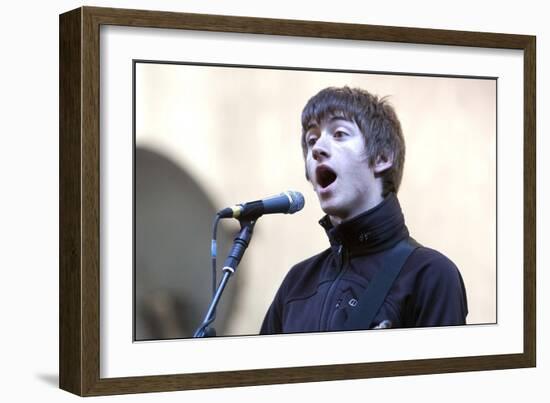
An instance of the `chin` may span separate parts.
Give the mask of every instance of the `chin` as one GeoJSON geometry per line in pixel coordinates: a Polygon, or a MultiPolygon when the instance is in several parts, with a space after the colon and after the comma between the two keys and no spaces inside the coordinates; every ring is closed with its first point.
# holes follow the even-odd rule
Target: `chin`
{"type": "Polygon", "coordinates": [[[351,201],[334,197],[331,197],[324,200],[319,198],[320,207],[324,213],[332,217],[336,218],[340,221],[344,221],[352,217],[355,211],[355,210],[350,208],[351,201]]]}
{"type": "Polygon", "coordinates": [[[320,205],[324,213],[330,216],[337,217],[341,217],[343,216],[343,212],[341,208],[337,208],[339,207],[334,203],[324,202],[326,203],[321,202],[320,205]]]}

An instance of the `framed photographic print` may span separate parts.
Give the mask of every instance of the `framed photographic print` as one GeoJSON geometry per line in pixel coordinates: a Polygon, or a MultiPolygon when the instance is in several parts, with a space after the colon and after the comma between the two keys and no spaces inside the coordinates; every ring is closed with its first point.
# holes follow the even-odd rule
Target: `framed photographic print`
{"type": "MultiPolygon", "coordinates": [[[[60,15],[60,388],[84,396],[528,367],[536,365],[535,284],[535,36],[146,11],[83,7],[60,15]],[[317,92],[329,88],[362,88],[390,105],[398,116],[406,145],[405,165],[398,196],[408,230],[416,240],[443,253],[459,267],[467,298],[466,324],[436,326],[403,324],[386,329],[349,331],[335,328],[259,335],[263,320],[289,268],[330,246],[324,230],[316,223],[324,214],[311,183],[306,178],[301,110],[317,92]],[[254,235],[239,265],[222,293],[208,337],[196,337],[221,276],[213,277],[210,256],[217,255],[220,267],[240,229],[238,220],[220,220],[214,244],[212,220],[221,209],[289,191],[302,193],[306,204],[298,214],[254,216],[254,235]]],[[[342,303],[354,306],[358,295],[351,292],[342,303]]]]}

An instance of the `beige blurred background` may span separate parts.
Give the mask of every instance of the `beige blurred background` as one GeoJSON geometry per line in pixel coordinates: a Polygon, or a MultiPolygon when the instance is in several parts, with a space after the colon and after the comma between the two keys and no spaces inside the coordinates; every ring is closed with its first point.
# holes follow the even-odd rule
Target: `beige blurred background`
{"type": "MultiPolygon", "coordinates": [[[[496,80],[270,69],[137,63],[136,70],[136,339],[189,337],[204,315],[211,291],[209,258],[211,223],[215,211],[232,204],[254,200],[289,190],[302,191],[306,200],[305,209],[294,215],[266,215],[257,222],[254,237],[221,303],[223,307],[215,324],[218,335],[249,335],[258,333],[263,317],[283,278],[292,265],[326,248],[329,242],[317,222],[323,214],[310,185],[305,179],[300,142],[300,116],[302,108],[310,97],[326,86],[358,86],[380,96],[388,96],[402,123],[407,148],[404,175],[399,197],[411,235],[421,243],[445,253],[459,268],[465,281],[469,307],[468,324],[496,323],[496,80]]],[[[235,222],[225,222],[219,230],[226,249],[239,225],[235,222]]]]}

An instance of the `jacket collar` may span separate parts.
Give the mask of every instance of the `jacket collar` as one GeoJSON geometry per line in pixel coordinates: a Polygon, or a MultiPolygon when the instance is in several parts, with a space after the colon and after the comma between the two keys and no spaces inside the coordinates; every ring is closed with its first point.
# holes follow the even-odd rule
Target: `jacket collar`
{"type": "Polygon", "coordinates": [[[408,237],[409,233],[404,221],[404,217],[398,199],[394,193],[390,193],[381,203],[371,209],[333,227],[328,215],[324,216],[319,222],[326,232],[332,247],[338,247],[342,244],[352,255],[359,255],[375,253],[390,248],[403,239],[408,237]]]}

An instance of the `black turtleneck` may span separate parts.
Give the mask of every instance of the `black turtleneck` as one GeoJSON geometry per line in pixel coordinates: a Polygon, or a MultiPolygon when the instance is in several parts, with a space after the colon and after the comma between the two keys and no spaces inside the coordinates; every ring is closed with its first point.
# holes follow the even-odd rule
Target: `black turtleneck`
{"type": "Polygon", "coordinates": [[[354,255],[376,253],[391,248],[401,240],[409,237],[409,233],[405,225],[404,219],[398,199],[394,193],[390,193],[381,203],[361,214],[341,223],[337,226],[333,226],[328,216],[324,216],[318,223],[325,229],[331,245],[336,246],[343,245],[348,251],[354,255]]]}
{"type": "MultiPolygon", "coordinates": [[[[377,271],[381,269],[390,249],[400,241],[410,236],[396,195],[392,193],[375,207],[334,227],[327,215],[320,221],[330,241],[330,248],[296,265],[290,270],[278,291],[262,325],[261,334],[308,332],[343,330],[350,310],[354,308],[377,271]]],[[[389,292],[383,305],[373,321],[375,325],[385,321],[390,321],[393,327],[447,326],[464,324],[467,313],[466,295],[462,279],[457,268],[447,257],[432,249],[420,247],[411,254],[389,292]]]]}

